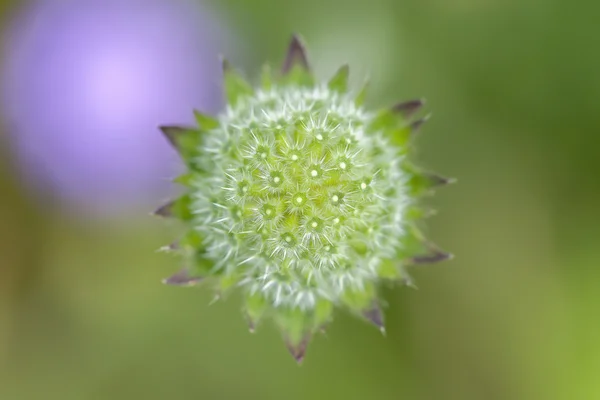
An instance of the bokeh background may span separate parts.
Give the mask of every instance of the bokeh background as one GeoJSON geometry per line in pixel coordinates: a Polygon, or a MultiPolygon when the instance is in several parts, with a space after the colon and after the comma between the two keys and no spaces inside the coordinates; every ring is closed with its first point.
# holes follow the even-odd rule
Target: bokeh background
{"type": "Polygon", "coordinates": [[[1,52],[0,221],[0,400],[190,399],[489,399],[600,399],[600,111],[600,24],[600,3],[592,1],[530,0],[244,0],[61,0],[0,1],[1,52]],[[387,335],[341,312],[327,334],[312,342],[303,366],[298,367],[286,351],[277,332],[267,324],[255,335],[248,334],[236,296],[211,305],[210,290],[169,288],[158,282],[177,269],[177,259],[155,251],[177,235],[178,227],[147,215],[175,190],[168,181],[180,167],[176,157],[155,127],[160,124],[190,122],[192,107],[215,113],[222,107],[218,54],[222,53],[254,77],[265,59],[280,63],[291,32],[300,32],[309,44],[316,73],[325,80],[341,63],[350,62],[353,85],[371,75],[370,107],[386,106],[398,100],[425,96],[433,117],[419,137],[419,163],[459,179],[427,202],[441,212],[428,221],[428,234],[441,246],[457,255],[453,261],[413,271],[419,290],[400,288],[386,290],[387,335]]]}

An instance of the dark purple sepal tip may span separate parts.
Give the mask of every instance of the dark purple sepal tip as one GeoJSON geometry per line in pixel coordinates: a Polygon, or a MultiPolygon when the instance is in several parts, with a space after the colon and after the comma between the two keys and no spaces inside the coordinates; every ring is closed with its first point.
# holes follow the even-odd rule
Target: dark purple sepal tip
{"type": "Polygon", "coordinates": [[[219,56],[220,60],[221,66],[223,73],[226,73],[231,71],[232,69],[232,67],[229,61],[222,55],[219,56]]]}
{"type": "Polygon", "coordinates": [[[153,213],[153,215],[167,218],[169,217],[173,217],[173,207],[175,203],[175,200],[172,200],[156,209],[153,213]]]}
{"type": "Polygon", "coordinates": [[[385,335],[385,327],[383,317],[383,312],[378,304],[374,304],[372,307],[362,312],[363,317],[365,318],[378,328],[385,335]]]}
{"type": "Polygon", "coordinates": [[[248,320],[248,328],[250,333],[255,333],[256,331],[256,324],[253,320],[249,319],[248,320]]]}
{"type": "Polygon", "coordinates": [[[430,253],[421,255],[413,256],[409,261],[410,264],[429,264],[441,262],[452,259],[454,257],[452,253],[445,252],[433,246],[430,246],[430,253]]]}
{"type": "Polygon", "coordinates": [[[194,286],[204,279],[202,277],[194,276],[190,275],[190,271],[186,268],[178,272],[170,277],[163,280],[162,282],[167,285],[176,286],[194,286]]]}
{"type": "Polygon", "coordinates": [[[403,117],[407,118],[411,116],[417,112],[423,107],[425,103],[425,99],[416,99],[400,103],[399,103],[392,107],[392,112],[401,114],[403,117]]]}
{"type": "Polygon", "coordinates": [[[310,66],[308,60],[306,49],[302,41],[298,35],[294,34],[289,45],[287,54],[282,67],[282,73],[285,75],[289,73],[293,68],[294,66],[298,65],[309,72],[310,66]]]}
{"type": "Polygon", "coordinates": [[[324,324],[318,327],[318,332],[319,332],[324,335],[328,334],[327,333],[328,325],[330,324],[324,324]]]}
{"type": "Polygon", "coordinates": [[[301,364],[305,356],[306,351],[310,340],[310,335],[306,335],[298,344],[294,344],[288,340],[286,340],[286,345],[290,353],[297,363],[301,364]]]}
{"type": "Polygon", "coordinates": [[[159,249],[159,251],[164,252],[173,252],[181,249],[181,248],[178,242],[173,242],[173,243],[163,246],[159,249]]]}
{"type": "Polygon", "coordinates": [[[444,186],[452,184],[456,182],[456,178],[450,178],[438,175],[439,174],[431,173],[425,173],[424,176],[430,183],[430,187],[435,187],[444,186]]]}
{"type": "Polygon", "coordinates": [[[428,116],[417,120],[409,124],[410,129],[412,133],[417,133],[425,123],[426,122],[428,121],[430,117],[428,116]]]}

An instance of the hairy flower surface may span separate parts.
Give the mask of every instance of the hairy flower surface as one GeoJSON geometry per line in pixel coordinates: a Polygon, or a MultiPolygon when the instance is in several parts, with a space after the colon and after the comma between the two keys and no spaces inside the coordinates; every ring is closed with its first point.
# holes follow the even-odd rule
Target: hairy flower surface
{"type": "Polygon", "coordinates": [[[350,93],[347,87],[349,68],[344,65],[328,83],[316,83],[309,68],[304,48],[297,37],[293,37],[282,71],[276,76],[266,67],[260,87],[254,89],[224,62],[225,89],[229,104],[226,110],[215,118],[196,112],[198,127],[161,127],[187,164],[189,172],[176,180],[189,188],[186,195],[158,209],[156,214],[181,218],[189,228],[181,240],[167,249],[182,253],[187,267],[164,282],[175,285],[192,285],[213,277],[219,294],[237,286],[246,298],[244,309],[252,329],[265,316],[272,316],[282,331],[292,355],[300,362],[311,336],[330,322],[335,306],[345,307],[383,329],[383,320],[378,292],[383,281],[411,282],[405,267],[413,263],[439,261],[450,257],[424,240],[415,223],[425,214],[416,204],[417,198],[433,186],[448,183],[448,179],[420,171],[408,162],[411,135],[426,119],[409,120],[424,104],[419,100],[405,102],[380,112],[371,112],[363,107],[365,91],[350,93]]]}

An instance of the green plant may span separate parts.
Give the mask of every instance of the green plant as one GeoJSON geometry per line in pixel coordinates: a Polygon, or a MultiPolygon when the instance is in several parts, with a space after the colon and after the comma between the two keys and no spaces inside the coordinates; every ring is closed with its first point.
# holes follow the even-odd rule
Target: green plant
{"type": "Polygon", "coordinates": [[[196,112],[198,127],[161,127],[164,134],[180,153],[189,170],[176,181],[189,188],[185,195],[157,210],[156,214],[180,218],[189,229],[182,239],[167,249],[182,254],[187,267],[164,282],[175,285],[193,285],[205,279],[215,282],[220,295],[237,286],[246,298],[244,309],[252,331],[265,316],[271,316],[280,328],[294,359],[302,361],[309,338],[331,321],[335,306],[345,307],[384,330],[378,290],[383,281],[411,282],[405,267],[415,263],[440,261],[451,257],[426,241],[416,226],[425,213],[416,200],[435,186],[450,183],[448,179],[420,171],[409,162],[410,140],[426,119],[410,119],[424,105],[421,100],[408,101],[375,113],[364,108],[365,88],[353,95],[348,89],[349,66],[343,66],[328,83],[314,82],[302,42],[294,35],[280,75],[265,67],[260,87],[254,88],[224,61],[223,66],[225,91],[228,101],[227,109],[215,118],[196,112]]]}

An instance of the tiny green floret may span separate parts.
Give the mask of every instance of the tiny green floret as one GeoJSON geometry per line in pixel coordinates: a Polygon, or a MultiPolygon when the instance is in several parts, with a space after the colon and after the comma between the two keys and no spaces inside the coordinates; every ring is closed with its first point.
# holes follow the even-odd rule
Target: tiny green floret
{"type": "Polygon", "coordinates": [[[236,287],[245,297],[244,311],[252,331],[264,317],[271,317],[280,328],[290,351],[297,361],[302,361],[310,337],[331,322],[335,307],[345,308],[384,330],[379,294],[381,285],[387,281],[412,282],[406,270],[412,264],[441,261],[451,256],[425,240],[417,227],[419,221],[426,213],[418,206],[417,200],[436,186],[451,183],[449,179],[421,171],[410,163],[411,138],[426,119],[411,119],[423,106],[421,99],[405,102],[377,113],[363,107],[365,92],[351,93],[348,88],[349,66],[343,66],[329,82],[318,83],[311,72],[304,46],[298,37],[294,35],[280,75],[273,74],[266,66],[261,86],[253,87],[224,61],[223,68],[228,107],[215,118],[196,112],[197,127],[161,127],[163,132],[185,161],[188,172],[175,180],[188,188],[186,194],[156,210],[158,215],[179,218],[188,229],[180,241],[164,248],[182,255],[186,268],[164,281],[170,285],[193,286],[202,281],[215,282],[219,296],[236,287]]]}

